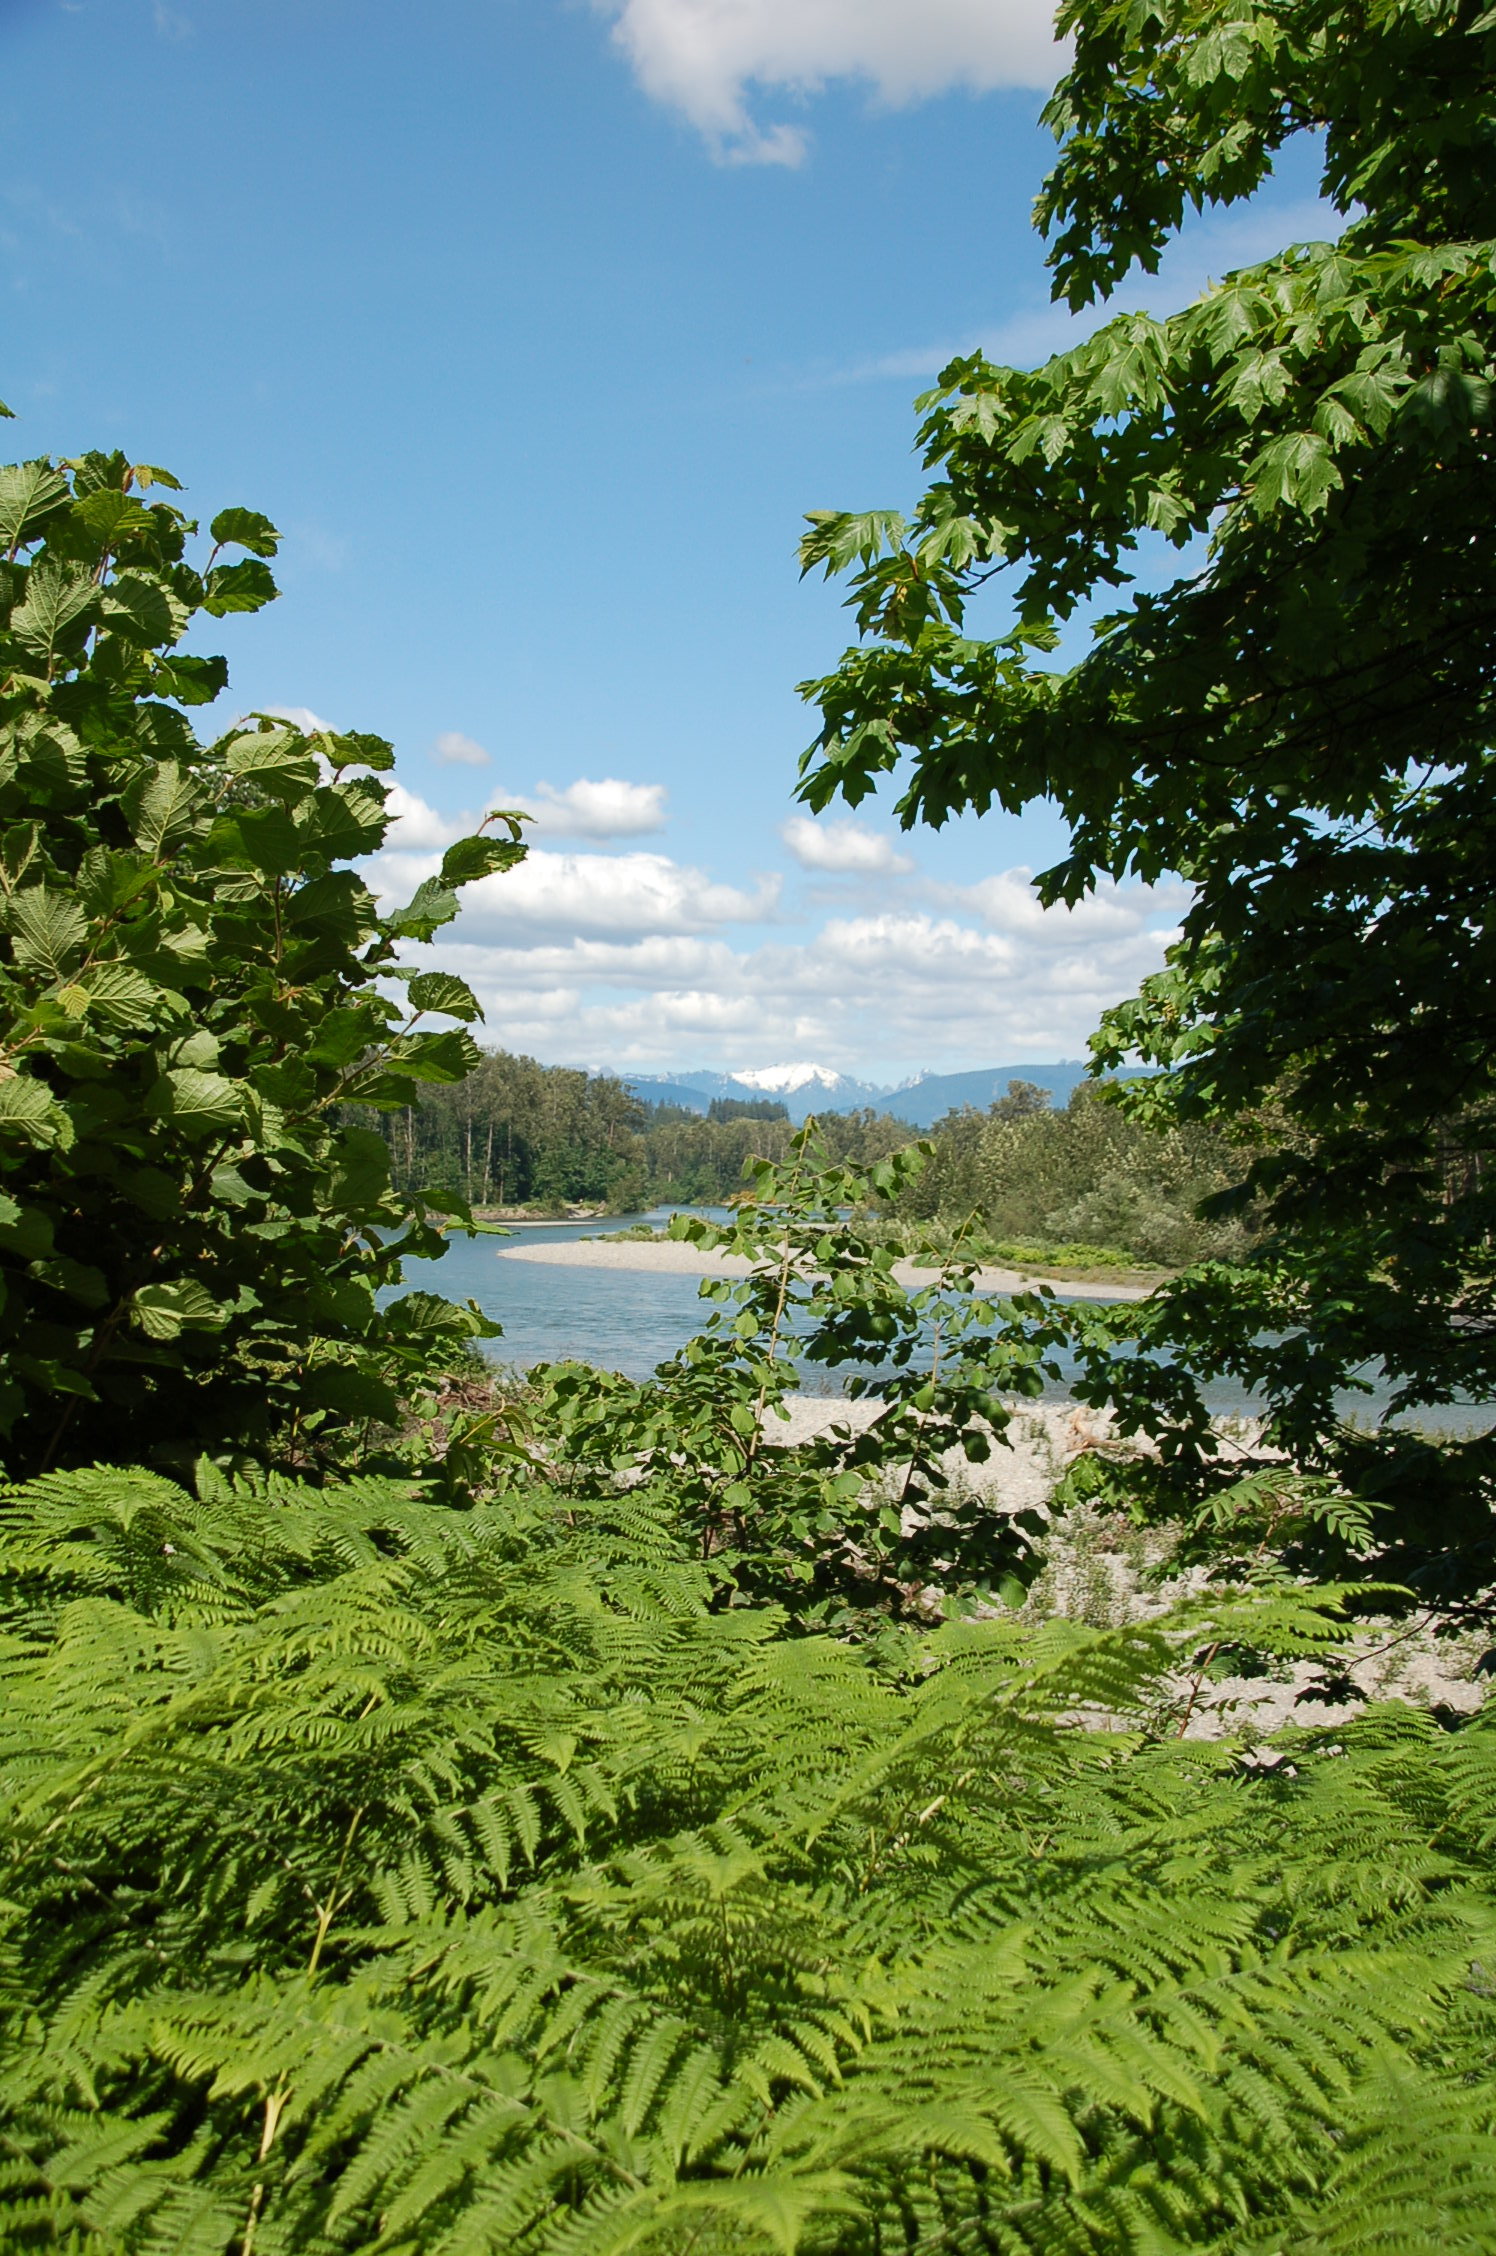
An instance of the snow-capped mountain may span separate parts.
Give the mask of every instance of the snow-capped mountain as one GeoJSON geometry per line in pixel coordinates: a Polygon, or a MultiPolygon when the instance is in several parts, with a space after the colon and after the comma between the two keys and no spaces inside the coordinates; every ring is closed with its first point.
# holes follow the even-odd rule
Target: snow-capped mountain
{"type": "Polygon", "coordinates": [[[867,1084],[813,1062],[794,1062],[749,1068],[733,1073],[690,1071],[661,1075],[623,1074],[625,1085],[646,1103],[678,1105],[704,1114],[713,1098],[734,1098],[747,1101],[777,1099],[784,1103],[792,1119],[798,1123],[813,1111],[849,1111],[880,1103],[886,1092],[885,1085],[867,1084]]]}
{"type": "MultiPolygon", "coordinates": [[[[1005,1095],[1011,1080],[1027,1082],[1045,1089],[1052,1103],[1063,1106],[1087,1071],[1082,1061],[1020,1062],[954,1074],[924,1073],[895,1087],[864,1082],[810,1061],[746,1068],[735,1073],[690,1071],[667,1075],[622,1074],[625,1084],[646,1103],[672,1105],[704,1114],[713,1098],[780,1099],[797,1124],[811,1112],[850,1112],[867,1106],[925,1130],[949,1111],[967,1106],[982,1110],[1005,1095]]],[[[1141,1069],[1124,1066],[1121,1073],[1129,1075],[1141,1069]]]]}
{"type": "Polygon", "coordinates": [[[746,1087],[783,1097],[813,1088],[838,1096],[848,1091],[865,1092],[869,1095],[881,1095],[885,1090],[852,1080],[838,1071],[809,1061],[737,1070],[730,1078],[746,1087]]]}

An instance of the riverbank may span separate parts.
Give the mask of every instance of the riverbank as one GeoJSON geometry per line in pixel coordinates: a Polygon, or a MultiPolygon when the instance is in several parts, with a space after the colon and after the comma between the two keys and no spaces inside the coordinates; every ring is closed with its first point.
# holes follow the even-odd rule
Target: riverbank
{"type": "MultiPolygon", "coordinates": [[[[739,1278],[750,1274],[753,1265],[746,1257],[694,1246],[683,1241],[596,1237],[498,1247],[498,1259],[569,1267],[638,1272],[661,1276],[722,1277],[739,1278]]],[[[977,1272],[977,1287],[986,1294],[1009,1295],[1047,1284],[1068,1298],[1110,1302],[1144,1300],[1154,1287],[1110,1281],[1070,1279],[1017,1269],[985,1266],[977,1272]]],[[[899,1260],[893,1273],[904,1287],[915,1290],[934,1281],[939,1272],[899,1260]]]]}

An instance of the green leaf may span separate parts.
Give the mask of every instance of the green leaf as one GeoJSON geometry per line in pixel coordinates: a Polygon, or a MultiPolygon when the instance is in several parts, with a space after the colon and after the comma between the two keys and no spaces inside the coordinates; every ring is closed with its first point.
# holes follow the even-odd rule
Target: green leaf
{"type": "Polygon", "coordinates": [[[39,1146],[68,1148],[74,1141],[73,1123],[67,1112],[55,1099],[45,1084],[29,1076],[11,1070],[0,1074],[0,1134],[18,1135],[39,1146]]]}
{"type": "Polygon", "coordinates": [[[18,965],[39,972],[50,981],[60,981],[81,955],[89,925],[80,904],[70,896],[55,893],[44,886],[32,886],[13,897],[8,906],[5,920],[13,938],[13,954],[18,965]]]}
{"type": "Polygon", "coordinates": [[[24,649],[50,666],[68,640],[81,640],[80,632],[96,609],[99,591],[88,567],[68,564],[45,554],[29,570],[24,600],[10,615],[10,632],[24,649]]]}
{"type": "Polygon", "coordinates": [[[125,805],[137,846],[156,859],[164,859],[175,845],[203,826],[205,799],[199,783],[170,759],[154,765],[125,795],[125,805]]]}
{"type": "Polygon", "coordinates": [[[385,922],[392,936],[429,940],[440,927],[452,921],[458,913],[460,905],[457,895],[435,879],[427,879],[420,886],[410,902],[385,922]]]}
{"type": "Polygon", "coordinates": [[[303,801],[297,811],[297,832],[309,852],[321,852],[334,860],[363,855],[377,850],[384,840],[390,821],[381,788],[368,778],[357,777],[319,786],[308,801],[303,801]]]}
{"type": "Polygon", "coordinates": [[[52,1250],[54,1227],[52,1217],[40,1208],[22,1205],[8,1194],[0,1193],[0,1247],[28,1260],[44,1256],[52,1250]]]}
{"type": "Polygon", "coordinates": [[[288,904],[287,917],[296,926],[322,925],[329,932],[338,932],[351,943],[374,925],[374,900],[362,880],[352,870],[327,871],[295,889],[288,904]]]}
{"type": "Polygon", "coordinates": [[[134,647],[144,649],[173,644],[185,630],[191,616],[187,608],[160,580],[139,571],[122,572],[102,588],[100,607],[106,629],[134,647]]]}
{"type": "Polygon", "coordinates": [[[86,525],[111,554],[127,541],[152,531],[152,515],[137,499],[117,489],[103,488],[81,497],[74,505],[74,519],[86,525]]]}
{"type": "Polygon", "coordinates": [[[455,842],[444,854],[438,881],[445,888],[459,887],[513,866],[524,859],[527,850],[524,841],[473,836],[455,842]]]}
{"type": "Polygon", "coordinates": [[[224,1076],[189,1067],[170,1070],[153,1084],[146,1098],[147,1112],[169,1119],[188,1136],[200,1137],[230,1129],[240,1122],[243,1112],[242,1087],[224,1076]]]}
{"type": "Polygon", "coordinates": [[[369,1368],[351,1365],[322,1363],[313,1366],[301,1380],[299,1391],[302,1403],[310,1410],[329,1410],[342,1415],[366,1419],[389,1425],[397,1425],[403,1412],[400,1398],[389,1383],[369,1368]]]}
{"type": "Polygon", "coordinates": [[[214,1331],[223,1328],[228,1316],[202,1284],[190,1278],[173,1282],[143,1286],[131,1297],[130,1318],[149,1339],[173,1340],[184,1330],[214,1331]]]}
{"type": "Polygon", "coordinates": [[[25,463],[0,467],[0,546],[11,552],[28,542],[70,500],[67,479],[45,458],[25,463]]]}
{"type": "Polygon", "coordinates": [[[376,735],[360,732],[337,733],[332,739],[334,764],[365,767],[378,772],[387,772],[395,766],[394,748],[388,741],[376,735]]]}
{"type": "Polygon", "coordinates": [[[110,962],[95,967],[82,978],[81,986],[88,1015],[117,1030],[152,1025],[159,1019],[178,1015],[185,1007],[181,997],[126,963],[110,962]]]}
{"type": "Polygon", "coordinates": [[[267,565],[255,558],[248,558],[235,565],[214,567],[206,574],[204,608],[216,618],[231,613],[257,611],[276,598],[279,591],[267,565]]]}
{"type": "Polygon", "coordinates": [[[449,973],[419,973],[409,981],[407,992],[411,1003],[417,1010],[441,1012],[468,1022],[483,1017],[481,1007],[465,982],[449,973]]]}
{"type": "Polygon", "coordinates": [[[245,734],[231,741],[224,754],[231,773],[250,782],[287,804],[297,804],[315,787],[317,771],[315,755],[298,730],[284,727],[245,734]]]}
{"type": "Polygon", "coordinates": [[[481,1055],[466,1030],[452,1029],[438,1032],[420,1032],[396,1037],[387,1047],[384,1064],[390,1072],[424,1081],[441,1082],[461,1082],[479,1064],[481,1055]]]}
{"type": "Polygon", "coordinates": [[[110,1300],[108,1282],[102,1271],[67,1256],[53,1255],[32,1261],[31,1274],[40,1282],[91,1310],[102,1308],[110,1300]]]}
{"type": "Polygon", "coordinates": [[[242,507],[229,507],[216,514],[210,525],[210,536],[217,546],[238,545],[251,551],[256,557],[267,558],[276,554],[281,536],[271,521],[261,513],[242,507]]]}
{"type": "Polygon", "coordinates": [[[474,1327],[469,1311],[434,1294],[415,1291],[405,1293],[388,1303],[382,1312],[382,1327],[392,1335],[407,1339],[421,1337],[457,1339],[471,1336],[474,1327]]]}
{"type": "Polygon", "coordinates": [[[185,706],[212,703],[227,685],[228,677],[227,661],[222,657],[199,657],[182,654],[175,654],[158,662],[155,679],[158,690],[185,706]]]}

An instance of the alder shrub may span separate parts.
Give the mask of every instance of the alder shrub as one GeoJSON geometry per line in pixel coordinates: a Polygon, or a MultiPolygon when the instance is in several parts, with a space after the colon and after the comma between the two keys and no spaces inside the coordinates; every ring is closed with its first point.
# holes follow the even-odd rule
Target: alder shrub
{"type": "Polygon", "coordinates": [[[185,1465],[205,1450],[317,1465],[399,1419],[422,1374],[488,1328],[479,1315],[422,1294],[379,1308],[405,1257],[443,1249],[431,1216],[462,1205],[439,1191],[395,1197],[382,1137],[343,1118],[344,1106],[405,1107],[423,1083],[460,1081],[476,1061],[473,997],[459,979],[401,968],[400,944],[427,938],[456,913],[459,886],[520,857],[517,822],[457,843],[407,906],[384,916],[349,860],[376,850],[385,836],[391,747],[376,735],[309,733],[256,714],[201,744],[189,716],[224,692],[226,663],[182,648],[195,619],[256,610],[274,597],[275,527],[253,510],[223,509],[205,537],[172,500],[176,479],[111,453],[72,462],[33,461],[0,470],[0,1445],[12,1474],[101,1458],[185,1465]]]}
{"type": "Polygon", "coordinates": [[[836,1160],[814,1118],[792,1136],[782,1161],[755,1160],[731,1223],[677,1214],[668,1234],[750,1264],[741,1279],[709,1278],[700,1290],[712,1308],[699,1332],[643,1382],[573,1363],[537,1366],[530,1374],[534,1445],[547,1476],[572,1497],[605,1500],[625,1476],[638,1493],[655,1495],[694,1554],[712,1562],[725,1596],[783,1606],[799,1624],[867,1635],[890,1622],[1024,1588],[1036,1570],[1037,1515],[1000,1511],[959,1477],[968,1465],[988,1463],[1010,1420],[1010,1398],[1038,1394],[1057,1368],[976,1284],[977,1259],[957,1245],[927,1252],[929,1282],[906,1284],[895,1274],[895,1252],[868,1213],[874,1199],[893,1200],[920,1176],[930,1147],[908,1145],[869,1170],[836,1160]],[[807,1436],[790,1424],[791,1397],[831,1375],[848,1400],[870,1397],[868,1420],[835,1414],[807,1436]]]}

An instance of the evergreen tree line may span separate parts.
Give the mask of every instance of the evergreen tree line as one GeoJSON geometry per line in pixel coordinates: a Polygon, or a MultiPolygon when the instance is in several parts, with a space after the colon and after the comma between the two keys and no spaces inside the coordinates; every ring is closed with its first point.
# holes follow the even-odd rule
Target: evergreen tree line
{"type": "MultiPolygon", "coordinates": [[[[392,1174],[402,1190],[452,1187],[473,1204],[486,1207],[594,1204],[622,1213],[660,1204],[722,1204],[740,1192],[751,1160],[783,1161],[793,1130],[782,1103],[716,1100],[705,1115],[640,1102],[620,1080],[494,1050],[459,1084],[428,1086],[411,1108],[378,1116],[390,1145],[392,1174]]],[[[896,1221],[957,1227],[972,1219],[996,1241],[1052,1249],[1112,1250],[1142,1262],[1172,1265],[1243,1250],[1249,1233],[1241,1219],[1202,1220],[1200,1204],[1233,1188],[1246,1165],[1238,1149],[1215,1129],[1193,1125],[1157,1130],[1130,1118],[1085,1086],[1060,1110],[1040,1086],[1018,1081],[986,1112],[965,1107],[947,1114],[932,1131],[933,1158],[921,1178],[890,1205],[896,1221]]],[[[917,1139],[907,1123],[867,1109],[823,1118],[821,1130],[834,1157],[868,1168],[917,1139]]]]}
{"type": "MultiPolygon", "coordinates": [[[[715,1100],[704,1117],[671,1105],[646,1106],[620,1080],[497,1050],[485,1052],[475,1069],[458,1083],[425,1087],[418,1102],[400,1111],[369,1116],[390,1144],[392,1178],[402,1191],[449,1186],[478,1207],[596,1205],[624,1213],[663,1203],[720,1205],[742,1190],[747,1165],[753,1158],[783,1159],[793,1131],[786,1109],[776,1101],[715,1100]]],[[[825,1120],[825,1138],[834,1154],[868,1166],[908,1143],[915,1132],[906,1124],[866,1111],[825,1120]]]]}

